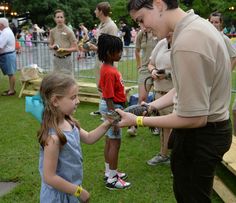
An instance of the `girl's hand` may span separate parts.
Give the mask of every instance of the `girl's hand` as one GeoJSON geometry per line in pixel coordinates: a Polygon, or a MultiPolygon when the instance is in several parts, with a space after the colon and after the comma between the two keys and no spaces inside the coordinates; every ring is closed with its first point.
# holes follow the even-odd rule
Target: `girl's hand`
{"type": "Polygon", "coordinates": [[[119,127],[121,128],[129,126],[135,126],[136,124],[136,118],[137,116],[131,113],[129,113],[125,112],[120,109],[116,109],[116,113],[117,112],[119,113],[121,117],[121,121],[118,124],[119,127]]]}
{"type": "Polygon", "coordinates": [[[80,195],[80,199],[81,203],[88,203],[89,201],[90,195],[88,191],[83,188],[81,194],[80,195]]]}

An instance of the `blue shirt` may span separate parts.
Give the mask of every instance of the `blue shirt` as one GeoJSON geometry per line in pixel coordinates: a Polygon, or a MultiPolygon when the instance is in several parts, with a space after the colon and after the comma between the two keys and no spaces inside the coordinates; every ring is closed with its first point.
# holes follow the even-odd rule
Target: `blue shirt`
{"type": "MultiPolygon", "coordinates": [[[[74,126],[72,131],[63,131],[64,135],[66,136],[67,142],[60,150],[59,154],[57,167],[56,172],[57,175],[72,183],[76,185],[81,185],[83,177],[82,162],[83,162],[80,141],[80,134],[78,128],[74,126]]],[[[64,203],[78,203],[78,199],[73,195],[67,194],[57,190],[44,182],[43,177],[43,167],[44,151],[41,146],[40,150],[39,169],[42,181],[41,183],[40,202],[43,203],[59,203],[57,202],[64,203]]],[[[56,135],[55,130],[51,129],[49,132],[49,135],[56,135]]]]}

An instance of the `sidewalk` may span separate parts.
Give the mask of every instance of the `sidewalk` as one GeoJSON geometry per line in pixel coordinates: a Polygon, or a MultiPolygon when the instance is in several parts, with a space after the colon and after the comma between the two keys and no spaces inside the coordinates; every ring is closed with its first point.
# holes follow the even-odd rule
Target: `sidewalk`
{"type": "Polygon", "coordinates": [[[17,183],[13,182],[0,182],[0,197],[4,195],[14,188],[15,187],[17,186],[17,183]]]}

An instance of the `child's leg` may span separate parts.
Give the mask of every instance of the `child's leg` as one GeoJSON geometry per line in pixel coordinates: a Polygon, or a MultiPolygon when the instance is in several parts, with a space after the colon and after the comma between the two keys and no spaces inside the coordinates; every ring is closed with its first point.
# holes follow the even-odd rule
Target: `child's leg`
{"type": "Polygon", "coordinates": [[[105,142],[104,152],[105,162],[108,163],[109,163],[108,155],[109,151],[109,142],[110,144],[109,139],[110,138],[106,137],[105,142]]]}
{"type": "MultiPolygon", "coordinates": [[[[112,177],[116,175],[117,172],[119,176],[119,177],[123,179],[123,180],[127,178],[128,177],[127,174],[123,173],[117,171],[118,163],[118,157],[115,164],[112,162],[110,167],[110,150],[113,155],[114,151],[114,146],[111,147],[111,143],[110,140],[114,140],[115,139],[111,139],[107,137],[106,138],[104,150],[105,166],[105,173],[104,180],[106,181],[109,176],[112,177]]],[[[119,144],[118,152],[119,154],[120,143],[121,145],[121,141],[119,138],[118,140],[119,144]]],[[[111,154],[111,157],[113,156],[111,154]]],[[[119,156],[117,155],[116,155],[117,157],[119,156]]]]}
{"type": "Polygon", "coordinates": [[[108,178],[109,174],[109,155],[108,157],[109,153],[109,142],[110,144],[109,139],[110,138],[106,137],[105,142],[104,151],[105,165],[105,176],[107,176],[108,178]]]}
{"type": "Polygon", "coordinates": [[[118,159],[120,146],[121,140],[119,139],[109,139],[109,146],[108,161],[110,170],[117,170],[118,163],[118,159]]]}
{"type": "MultiPolygon", "coordinates": [[[[109,168],[109,176],[106,182],[106,188],[110,190],[123,189],[130,187],[131,184],[128,182],[124,182],[126,181],[122,180],[121,173],[118,173],[117,168],[118,164],[119,148],[120,150],[121,139],[116,139],[112,138],[114,139],[109,139],[109,148],[108,152],[109,168]]],[[[127,177],[126,174],[123,173],[124,174],[123,175],[127,177]]]]}

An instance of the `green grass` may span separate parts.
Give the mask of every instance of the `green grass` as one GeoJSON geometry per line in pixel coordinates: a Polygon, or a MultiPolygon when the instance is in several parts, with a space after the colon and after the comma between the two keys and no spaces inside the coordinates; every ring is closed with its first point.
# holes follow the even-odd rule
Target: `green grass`
{"type": "MultiPolygon", "coordinates": [[[[147,128],[139,128],[137,137],[133,138],[126,135],[126,129],[124,129],[122,143],[119,160],[119,169],[126,172],[129,176],[128,180],[132,183],[132,187],[128,190],[122,191],[109,191],[105,189],[103,180],[104,170],[104,160],[103,156],[104,138],[93,145],[88,145],[82,144],[83,155],[84,159],[84,176],[83,187],[87,189],[91,195],[91,203],[173,203],[175,201],[172,189],[172,182],[171,173],[169,165],[162,165],[155,167],[148,166],[145,162],[153,156],[159,149],[159,137],[151,134],[147,128]]],[[[36,137],[36,133],[39,128],[37,121],[30,115],[24,112],[24,98],[19,99],[17,96],[11,97],[4,97],[0,96],[0,115],[1,119],[0,128],[0,181],[17,181],[19,184],[15,189],[6,195],[0,198],[0,203],[34,203],[39,202],[40,180],[38,169],[39,146],[36,137]]],[[[91,130],[101,123],[99,117],[92,117],[88,113],[97,109],[97,105],[88,103],[81,103],[75,116],[80,122],[82,127],[87,130],[91,130]]],[[[236,185],[235,177],[227,171],[224,167],[220,167],[219,172],[228,183],[235,189],[236,185]]],[[[7,89],[7,78],[0,74],[0,92],[7,89]]],[[[213,195],[213,203],[223,203],[215,193],[213,195]]],[[[20,84],[18,80],[17,85],[17,92],[19,93],[20,84]]]]}

